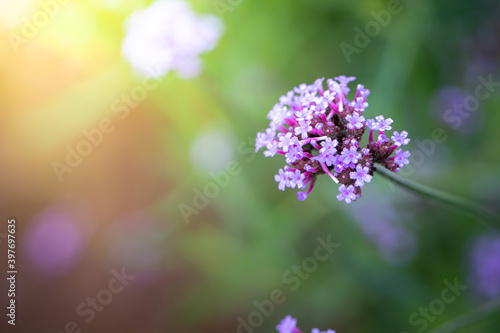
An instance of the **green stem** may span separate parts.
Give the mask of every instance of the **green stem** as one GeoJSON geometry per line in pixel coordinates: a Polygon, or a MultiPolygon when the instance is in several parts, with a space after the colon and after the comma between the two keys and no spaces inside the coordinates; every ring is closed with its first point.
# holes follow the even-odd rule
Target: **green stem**
{"type": "Polygon", "coordinates": [[[429,332],[430,333],[449,333],[454,332],[477,322],[488,317],[489,316],[500,310],[500,300],[496,300],[486,304],[479,308],[455,319],[447,322],[441,326],[429,332]]]}
{"type": "Polygon", "coordinates": [[[390,181],[395,183],[402,187],[423,197],[441,202],[460,211],[479,218],[483,221],[487,222],[496,227],[500,227],[498,215],[495,212],[485,207],[467,199],[444,192],[436,190],[401,177],[395,173],[388,170],[379,164],[375,164],[374,170],[382,176],[390,181]]]}

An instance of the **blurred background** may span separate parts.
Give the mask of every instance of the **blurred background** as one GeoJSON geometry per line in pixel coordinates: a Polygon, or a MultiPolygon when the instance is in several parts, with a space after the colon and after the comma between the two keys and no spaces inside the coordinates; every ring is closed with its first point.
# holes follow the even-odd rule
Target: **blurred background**
{"type": "MultiPolygon", "coordinates": [[[[144,0],[98,0],[66,1],[2,0],[0,4],[0,143],[1,197],[0,258],[5,273],[7,219],[16,218],[17,306],[16,327],[9,326],[3,312],[0,332],[17,332],[273,332],[280,320],[290,313],[304,332],[316,327],[340,332],[424,332],[500,296],[500,236],[473,218],[417,198],[375,176],[358,201],[350,205],[336,201],[337,186],[324,176],[306,201],[298,202],[295,190],[279,191],[273,175],[285,164],[282,157],[266,158],[253,152],[255,134],[268,126],[266,115],[281,95],[302,83],[311,84],[316,78],[352,75],[370,91],[368,117],[381,114],[394,119],[393,130],[410,132],[410,152],[423,157],[408,166],[404,177],[478,201],[498,211],[500,204],[500,83],[500,4],[496,1],[410,1],[240,0],[190,0],[194,12],[214,15],[222,21],[225,29],[214,49],[201,55],[202,72],[188,80],[172,71],[157,80],[144,81],[121,53],[127,17],[153,2],[144,0]],[[451,302],[440,302],[446,281],[468,286],[451,302]],[[316,248],[328,240],[338,245],[323,261],[315,257],[316,248]],[[491,92],[475,105],[472,98],[483,80],[494,82],[480,92],[491,92]],[[446,140],[433,141],[433,130],[442,129],[446,140]],[[428,319],[418,311],[433,304],[428,319]]],[[[497,315],[461,331],[466,332],[499,332],[500,320],[497,315]]],[[[8,283],[0,279],[0,307],[6,311],[8,283]]]]}

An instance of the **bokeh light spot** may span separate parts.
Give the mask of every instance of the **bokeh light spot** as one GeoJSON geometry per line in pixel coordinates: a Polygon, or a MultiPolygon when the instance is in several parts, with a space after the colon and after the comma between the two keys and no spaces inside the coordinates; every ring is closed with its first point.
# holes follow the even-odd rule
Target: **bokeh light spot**
{"type": "Polygon", "coordinates": [[[72,216],[61,210],[48,209],[32,222],[31,226],[27,230],[25,237],[24,242],[28,256],[37,271],[45,275],[53,276],[67,272],[70,268],[74,266],[81,254],[84,247],[84,239],[82,231],[72,216]]]}
{"type": "Polygon", "coordinates": [[[194,166],[200,169],[211,171],[223,170],[227,164],[233,157],[234,148],[232,135],[229,134],[221,130],[208,130],[201,133],[195,140],[191,147],[190,156],[191,156],[191,160],[194,166]]]}

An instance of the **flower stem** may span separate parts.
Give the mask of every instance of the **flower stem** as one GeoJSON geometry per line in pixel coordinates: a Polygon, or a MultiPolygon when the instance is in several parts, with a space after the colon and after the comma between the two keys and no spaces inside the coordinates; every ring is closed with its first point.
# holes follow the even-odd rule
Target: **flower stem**
{"type": "Polygon", "coordinates": [[[449,321],[435,329],[434,329],[428,333],[451,333],[461,329],[475,323],[480,321],[497,312],[500,312],[500,300],[496,300],[486,304],[468,313],[453,320],[449,321]]]}
{"type": "Polygon", "coordinates": [[[455,195],[433,189],[424,185],[419,184],[399,176],[395,173],[388,170],[379,164],[375,164],[374,167],[375,172],[379,173],[383,177],[396,184],[425,198],[438,201],[456,209],[462,212],[479,218],[483,221],[487,222],[496,227],[500,227],[498,214],[488,208],[471,201],[455,195]]]}

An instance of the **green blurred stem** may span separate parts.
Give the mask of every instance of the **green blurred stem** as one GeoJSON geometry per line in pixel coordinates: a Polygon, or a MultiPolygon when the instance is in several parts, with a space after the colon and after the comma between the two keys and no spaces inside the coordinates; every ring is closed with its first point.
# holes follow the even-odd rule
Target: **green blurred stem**
{"type": "Polygon", "coordinates": [[[461,329],[478,322],[500,311],[500,300],[496,300],[486,304],[481,307],[470,312],[453,320],[449,321],[435,329],[432,330],[428,333],[451,333],[461,329]]]}
{"type": "Polygon", "coordinates": [[[500,225],[497,214],[489,209],[472,201],[444,192],[436,190],[401,177],[395,173],[388,170],[379,164],[374,164],[375,171],[383,177],[396,184],[425,198],[437,201],[443,203],[460,211],[479,218],[483,221],[487,222],[496,227],[500,227],[500,225]]]}

